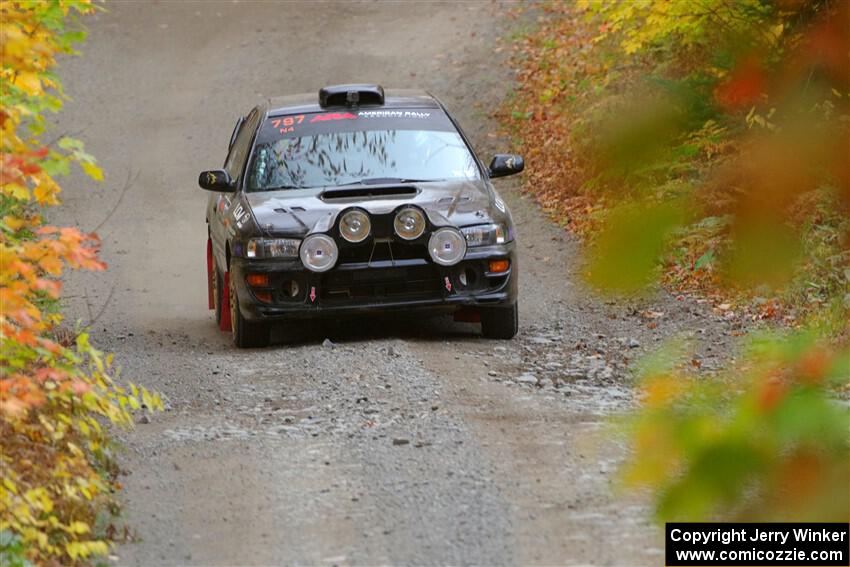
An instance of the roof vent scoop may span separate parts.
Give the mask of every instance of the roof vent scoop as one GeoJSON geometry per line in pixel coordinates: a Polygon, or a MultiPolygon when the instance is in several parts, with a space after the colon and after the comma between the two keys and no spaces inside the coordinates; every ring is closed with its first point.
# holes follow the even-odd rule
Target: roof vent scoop
{"type": "Polygon", "coordinates": [[[319,92],[319,103],[322,108],[337,106],[384,105],[384,90],[382,86],[373,84],[347,84],[323,87],[319,92]]]}

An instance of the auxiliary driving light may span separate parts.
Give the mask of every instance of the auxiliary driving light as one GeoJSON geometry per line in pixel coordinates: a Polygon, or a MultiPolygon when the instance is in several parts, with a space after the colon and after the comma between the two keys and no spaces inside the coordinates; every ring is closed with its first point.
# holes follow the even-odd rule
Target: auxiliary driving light
{"type": "Polygon", "coordinates": [[[446,227],[436,230],[429,239],[428,248],[431,258],[438,264],[445,266],[449,266],[454,265],[461,261],[465,255],[467,246],[465,238],[458,229],[446,227]]]}
{"type": "Polygon", "coordinates": [[[407,207],[398,212],[394,220],[394,228],[396,235],[405,240],[414,240],[420,237],[424,233],[426,226],[426,222],[423,214],[419,209],[411,207],[407,207]]]}
{"type": "Polygon", "coordinates": [[[489,260],[489,272],[496,274],[497,273],[504,273],[508,271],[510,267],[510,261],[506,259],[501,259],[497,260],[489,260]]]}
{"type": "Polygon", "coordinates": [[[246,281],[250,287],[267,287],[269,284],[269,278],[268,274],[250,274],[246,276],[246,281]]]}
{"type": "Polygon", "coordinates": [[[353,243],[358,243],[363,241],[369,236],[371,228],[371,223],[369,217],[365,212],[356,209],[352,209],[343,214],[340,220],[339,228],[341,236],[347,241],[353,243]]]}
{"type": "Polygon", "coordinates": [[[310,270],[316,272],[324,272],[333,268],[338,258],[338,248],[334,240],[330,237],[324,234],[314,234],[305,238],[301,244],[299,255],[304,266],[310,270]]]}

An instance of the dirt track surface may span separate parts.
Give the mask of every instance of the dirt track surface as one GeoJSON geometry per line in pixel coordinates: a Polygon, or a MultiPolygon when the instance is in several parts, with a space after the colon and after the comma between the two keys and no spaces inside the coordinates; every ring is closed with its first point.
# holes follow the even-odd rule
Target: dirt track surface
{"type": "Polygon", "coordinates": [[[353,3],[337,4],[117,2],[89,21],[90,37],[81,58],[66,62],[59,71],[72,98],[55,129],[82,138],[107,172],[107,183],[96,189],[77,176],[69,181],[60,221],[100,231],[110,269],[106,274],[73,276],[66,285],[68,318],[91,322],[97,344],[115,352],[123,377],[162,392],[168,409],[123,434],[127,521],[140,540],[118,548],[118,563],[133,565],[186,564],[660,564],[662,542],[645,506],[615,491],[615,472],[624,450],[609,436],[607,417],[632,402],[627,367],[639,354],[675,332],[687,331],[704,342],[703,365],[710,368],[731,327],[692,303],[664,296],[643,305],[624,305],[597,300],[580,286],[578,245],[550,223],[507,181],[498,185],[518,224],[521,268],[521,335],[509,343],[482,340],[475,325],[407,317],[309,326],[295,343],[283,336],[269,349],[240,351],[215,326],[206,305],[204,204],[207,196],[196,184],[198,171],[220,166],[235,119],[264,96],[316,90],[324,84],[372,81],[395,87],[420,86],[440,95],[460,120],[483,157],[509,145],[487,134],[495,128],[487,115],[511,87],[496,38],[509,30],[503,7],[492,3],[431,4],[353,3]]]}

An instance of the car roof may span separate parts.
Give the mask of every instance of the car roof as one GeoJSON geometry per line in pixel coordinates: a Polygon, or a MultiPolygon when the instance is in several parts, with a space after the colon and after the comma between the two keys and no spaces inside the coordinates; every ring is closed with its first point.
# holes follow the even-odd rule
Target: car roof
{"type": "MultiPolygon", "coordinates": [[[[268,116],[296,113],[324,112],[347,107],[343,106],[322,107],[319,103],[318,93],[314,92],[290,95],[270,98],[265,101],[265,111],[268,116]]],[[[443,107],[434,96],[423,90],[413,89],[387,89],[385,92],[384,105],[363,105],[359,108],[429,108],[438,109],[443,107]]]]}

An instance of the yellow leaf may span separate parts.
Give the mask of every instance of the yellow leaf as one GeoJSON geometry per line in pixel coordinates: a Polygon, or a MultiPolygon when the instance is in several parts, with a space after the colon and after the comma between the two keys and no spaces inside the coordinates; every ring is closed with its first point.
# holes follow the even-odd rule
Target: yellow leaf
{"type": "Polygon", "coordinates": [[[74,455],[79,457],[83,457],[85,455],[84,454],[80,448],[75,444],[71,442],[67,442],[67,446],[70,452],[74,455]]]}
{"type": "Polygon", "coordinates": [[[13,198],[21,200],[28,200],[30,195],[29,190],[25,187],[19,184],[13,183],[9,183],[2,186],[2,191],[13,198]]]}
{"type": "Polygon", "coordinates": [[[83,522],[79,521],[75,521],[70,524],[69,529],[72,533],[81,534],[89,533],[90,529],[89,525],[83,522]]]}
{"type": "Polygon", "coordinates": [[[37,74],[31,71],[20,71],[16,76],[14,82],[15,85],[23,90],[28,94],[33,95],[41,95],[43,92],[41,80],[37,74]]]}
{"type": "Polygon", "coordinates": [[[55,194],[58,192],[58,188],[55,184],[47,183],[39,183],[34,189],[34,197],[39,204],[58,204],[55,194]]]}
{"type": "Polygon", "coordinates": [[[15,231],[19,230],[21,227],[25,226],[26,222],[22,219],[8,215],[3,217],[3,222],[11,229],[15,231]]]}
{"type": "Polygon", "coordinates": [[[93,179],[97,181],[101,181],[105,178],[102,171],[96,164],[85,162],[84,161],[81,165],[82,168],[87,175],[93,179]]]}

